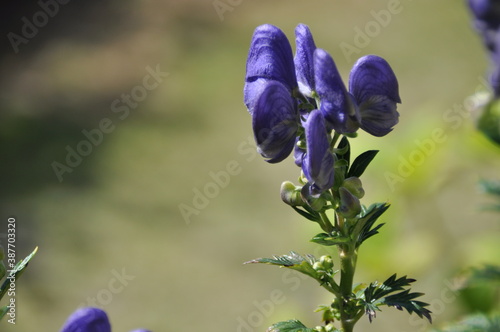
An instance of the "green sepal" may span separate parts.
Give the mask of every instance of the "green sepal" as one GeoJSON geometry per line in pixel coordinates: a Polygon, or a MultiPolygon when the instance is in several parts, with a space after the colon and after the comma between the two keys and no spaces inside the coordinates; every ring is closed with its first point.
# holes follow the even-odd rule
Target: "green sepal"
{"type": "Polygon", "coordinates": [[[266,330],[268,331],[266,332],[314,332],[315,330],[311,328],[308,328],[298,320],[287,320],[289,321],[284,321],[274,324],[266,330]]]}
{"type": "Polygon", "coordinates": [[[347,177],[347,178],[352,177],[360,177],[364,172],[367,167],[379,151],[377,150],[368,150],[359,155],[354,161],[348,172],[347,177]]]}
{"type": "Polygon", "coordinates": [[[331,246],[348,243],[350,241],[349,238],[338,236],[331,234],[324,233],[320,233],[313,237],[310,241],[321,245],[327,246],[331,246]]]}
{"type": "Polygon", "coordinates": [[[347,161],[347,165],[349,165],[350,161],[350,144],[347,138],[348,137],[343,136],[336,149],[333,151],[339,158],[347,161]]]}
{"type": "Polygon", "coordinates": [[[36,247],[31,254],[30,253],[27,257],[20,261],[15,265],[13,269],[8,271],[9,273],[6,280],[5,280],[0,288],[0,300],[5,294],[10,286],[10,280],[12,276],[13,276],[16,281],[21,275],[23,273],[29,262],[33,257],[36,253],[38,249],[38,247],[36,247]]]}

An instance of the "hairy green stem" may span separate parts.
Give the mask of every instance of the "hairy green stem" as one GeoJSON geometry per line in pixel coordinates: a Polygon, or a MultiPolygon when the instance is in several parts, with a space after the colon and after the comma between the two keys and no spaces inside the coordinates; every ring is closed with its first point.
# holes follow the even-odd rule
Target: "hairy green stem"
{"type": "Polygon", "coordinates": [[[355,317],[357,313],[352,307],[350,302],[352,297],[353,282],[357,259],[357,251],[354,245],[350,244],[339,246],[340,252],[339,254],[341,263],[341,272],[340,289],[341,297],[340,301],[341,305],[341,323],[344,332],[352,332],[355,324],[359,318],[355,317]]]}

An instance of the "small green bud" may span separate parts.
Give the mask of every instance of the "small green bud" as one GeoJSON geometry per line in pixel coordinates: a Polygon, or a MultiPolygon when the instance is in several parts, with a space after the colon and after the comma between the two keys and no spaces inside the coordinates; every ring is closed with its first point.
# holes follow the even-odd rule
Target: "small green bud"
{"type": "Polygon", "coordinates": [[[362,186],[361,180],[357,177],[352,177],[345,179],[342,185],[342,187],[346,188],[351,194],[360,199],[364,196],[365,192],[362,186]]]}
{"type": "Polygon", "coordinates": [[[352,218],[361,212],[361,205],[359,199],[353,195],[346,189],[342,186],[339,190],[340,198],[340,206],[337,211],[345,218],[352,218]]]}
{"type": "Polygon", "coordinates": [[[301,196],[303,201],[307,203],[314,211],[321,211],[326,204],[326,200],[324,197],[320,196],[316,197],[312,196],[308,193],[309,185],[310,184],[306,184],[301,190],[301,196]]]}
{"type": "Polygon", "coordinates": [[[324,255],[320,257],[320,262],[323,268],[323,269],[327,271],[332,269],[334,265],[333,261],[331,256],[324,255]]]}
{"type": "Polygon", "coordinates": [[[313,268],[314,270],[318,271],[323,270],[323,267],[320,261],[316,261],[315,263],[314,261],[313,268]]]}
{"type": "Polygon", "coordinates": [[[303,206],[304,202],[301,197],[301,192],[300,194],[301,187],[297,187],[292,183],[288,181],[286,181],[282,183],[281,188],[281,199],[287,204],[293,207],[296,206],[303,206]]]}

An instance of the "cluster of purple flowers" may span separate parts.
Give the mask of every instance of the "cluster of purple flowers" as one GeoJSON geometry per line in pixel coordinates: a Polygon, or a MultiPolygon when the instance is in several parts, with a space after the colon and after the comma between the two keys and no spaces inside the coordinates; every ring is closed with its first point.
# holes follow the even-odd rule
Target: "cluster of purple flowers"
{"type": "Polygon", "coordinates": [[[496,98],[500,95],[500,16],[500,1],[496,0],[468,0],[468,4],[474,17],[473,18],[473,24],[475,28],[481,36],[486,47],[489,51],[493,68],[492,69],[490,77],[490,83],[496,98]]]}
{"type": "MultiPolygon", "coordinates": [[[[61,330],[61,332],[111,332],[111,326],[107,314],[102,310],[97,308],[91,307],[86,307],[77,310],[73,313],[68,318],[61,330]]],[[[138,329],[130,332],[151,332],[151,331],[143,329],[138,329]]]]}
{"type": "Polygon", "coordinates": [[[350,73],[348,90],[344,84],[333,59],[325,50],[317,48],[308,26],[300,24],[295,28],[296,42],[296,52],[294,57],[289,40],[280,29],[272,25],[266,24],[257,27],[253,35],[247,60],[244,93],[244,101],[252,118],[253,129],[258,151],[270,163],[280,162],[289,156],[294,149],[295,164],[301,167],[308,182],[311,195],[317,195],[332,187],[334,180],[334,165],[336,156],[333,152],[332,135],[341,135],[352,136],[360,128],[377,137],[387,135],[398,122],[397,103],[401,103],[396,76],[387,62],[378,56],[370,55],[360,58],[353,67],[350,73]]]}

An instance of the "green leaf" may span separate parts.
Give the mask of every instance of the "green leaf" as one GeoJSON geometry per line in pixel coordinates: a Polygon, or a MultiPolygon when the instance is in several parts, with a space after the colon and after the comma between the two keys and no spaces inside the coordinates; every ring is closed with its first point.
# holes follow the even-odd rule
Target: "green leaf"
{"type": "Polygon", "coordinates": [[[368,150],[359,155],[354,161],[348,173],[347,178],[352,177],[360,177],[364,172],[367,167],[379,151],[377,150],[368,150]]]}
{"type": "Polygon", "coordinates": [[[311,255],[306,255],[305,258],[293,251],[291,251],[288,255],[278,256],[273,256],[273,258],[260,258],[245,262],[245,264],[252,263],[261,263],[280,266],[281,267],[286,267],[300,272],[310,276],[316,280],[320,280],[320,277],[317,272],[313,267],[313,265],[317,260],[311,255]]]}
{"type": "Polygon", "coordinates": [[[500,144],[500,99],[494,99],[484,107],[481,113],[477,122],[477,126],[480,131],[487,137],[496,144],[500,144]]]}
{"type": "Polygon", "coordinates": [[[365,290],[363,304],[365,308],[365,312],[371,322],[376,316],[375,312],[380,311],[379,306],[384,305],[393,306],[400,310],[406,309],[409,314],[414,312],[421,318],[426,317],[432,324],[431,311],[425,308],[429,304],[419,301],[415,301],[414,299],[423,295],[423,293],[410,293],[410,289],[403,290],[416,280],[414,279],[410,279],[405,276],[399,278],[394,274],[381,284],[374,282],[369,285],[365,290]],[[396,294],[389,295],[389,294],[394,293],[396,294]]]}
{"type": "Polygon", "coordinates": [[[311,242],[317,243],[321,245],[327,246],[331,246],[335,245],[342,244],[349,242],[348,238],[336,236],[325,233],[320,233],[311,239],[311,242]]]}
{"type": "Polygon", "coordinates": [[[475,314],[466,317],[459,322],[451,323],[446,326],[442,329],[436,330],[431,330],[431,332],[479,332],[477,331],[486,332],[495,332],[500,331],[500,316],[489,317],[484,314],[475,314]]]}
{"type": "Polygon", "coordinates": [[[307,206],[302,207],[307,210],[305,211],[300,208],[296,207],[292,207],[294,210],[302,216],[309,220],[316,222],[320,219],[320,216],[318,212],[313,210],[309,207],[307,206]]]}
{"type": "Polygon", "coordinates": [[[488,180],[484,180],[484,179],[479,181],[479,185],[480,189],[489,194],[500,196],[500,181],[488,180]]]}
{"type": "Polygon", "coordinates": [[[391,295],[386,297],[383,302],[384,303],[389,306],[393,306],[400,310],[406,309],[409,314],[411,314],[414,312],[421,318],[425,317],[432,323],[431,311],[425,308],[428,304],[420,301],[416,301],[412,300],[425,294],[421,293],[410,293],[410,289],[409,289],[393,295],[391,295]]]}
{"type": "Polygon", "coordinates": [[[33,257],[36,253],[38,249],[38,247],[36,247],[31,254],[30,254],[25,258],[17,263],[12,270],[8,271],[9,273],[6,280],[5,280],[0,288],[0,300],[5,294],[10,286],[10,279],[12,279],[12,276],[17,282],[17,280],[21,275],[23,273],[29,262],[33,257]]]}
{"type": "Polygon", "coordinates": [[[362,211],[362,213],[357,222],[355,223],[354,228],[351,232],[356,239],[357,237],[356,247],[359,247],[365,240],[378,233],[378,229],[384,225],[383,223],[373,227],[378,218],[391,206],[387,203],[376,203],[371,205],[368,209],[362,211]]]}
{"type": "Polygon", "coordinates": [[[299,321],[297,320],[287,320],[289,321],[285,321],[274,324],[266,330],[268,331],[266,332],[313,332],[316,330],[309,328],[308,328],[299,321]]]}
{"type": "Polygon", "coordinates": [[[8,306],[2,306],[4,307],[0,307],[0,321],[3,318],[8,311],[9,310],[8,306]]]}
{"type": "Polygon", "coordinates": [[[478,268],[472,268],[471,271],[472,272],[467,282],[468,285],[475,284],[483,285],[486,283],[500,283],[500,266],[487,264],[482,267],[478,268]]]}

